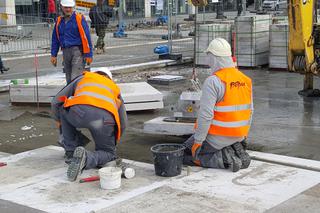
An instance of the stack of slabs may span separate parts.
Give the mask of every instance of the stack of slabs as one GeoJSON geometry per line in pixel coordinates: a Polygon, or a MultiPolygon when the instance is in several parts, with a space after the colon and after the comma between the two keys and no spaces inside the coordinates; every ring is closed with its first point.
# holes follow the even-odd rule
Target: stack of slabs
{"type": "Polygon", "coordinates": [[[216,23],[212,24],[199,24],[197,25],[196,38],[196,64],[199,65],[208,65],[207,62],[207,55],[205,52],[209,44],[213,39],[218,38],[222,38],[226,39],[230,44],[231,42],[231,38],[232,24],[230,23],[216,23]]]}
{"type": "Polygon", "coordinates": [[[288,24],[274,24],[270,26],[270,49],[269,62],[269,66],[270,68],[279,69],[287,69],[288,67],[287,59],[288,57],[288,37],[289,39],[288,30],[288,24]]]}
{"type": "Polygon", "coordinates": [[[236,17],[235,22],[235,33],[236,37],[235,46],[235,53],[237,58],[238,66],[249,67],[254,67],[268,64],[269,52],[269,28],[271,21],[271,15],[251,15],[249,16],[242,16],[236,17]]]}

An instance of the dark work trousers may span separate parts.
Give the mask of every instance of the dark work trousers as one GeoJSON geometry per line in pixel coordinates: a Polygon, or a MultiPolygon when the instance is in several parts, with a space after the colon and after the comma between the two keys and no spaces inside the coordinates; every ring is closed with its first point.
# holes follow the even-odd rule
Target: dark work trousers
{"type": "Polygon", "coordinates": [[[65,147],[65,151],[74,151],[77,146],[80,146],[79,137],[80,139],[78,128],[85,128],[89,130],[92,136],[95,143],[95,152],[86,151],[87,156],[86,165],[85,169],[89,169],[99,167],[116,158],[116,124],[113,115],[107,111],[102,109],[87,105],[75,105],[71,107],[66,109],[62,109],[61,116],[61,122],[63,138],[63,143],[65,147]]]}
{"type": "Polygon", "coordinates": [[[66,80],[68,84],[75,78],[81,74],[84,70],[85,66],[83,54],[80,46],[74,46],[72,47],[63,49],[63,58],[64,72],[66,76],[66,80]]]}
{"type": "MultiPolygon", "coordinates": [[[[200,163],[202,167],[211,168],[219,168],[224,169],[225,167],[223,162],[222,151],[218,150],[213,147],[206,141],[204,141],[197,156],[197,159],[200,160],[200,163]]],[[[191,151],[192,146],[194,143],[194,136],[191,136],[188,140],[183,143],[186,147],[184,155],[184,164],[194,166],[193,159],[191,151]]]]}

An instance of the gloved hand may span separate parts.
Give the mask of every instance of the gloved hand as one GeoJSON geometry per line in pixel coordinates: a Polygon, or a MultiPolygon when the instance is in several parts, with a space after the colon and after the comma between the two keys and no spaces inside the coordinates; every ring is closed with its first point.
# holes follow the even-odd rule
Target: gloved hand
{"type": "Polygon", "coordinates": [[[50,60],[53,66],[57,66],[57,57],[54,57],[52,55],[50,60]]]}
{"type": "Polygon", "coordinates": [[[192,155],[193,158],[196,159],[197,155],[200,151],[202,144],[195,142],[194,143],[191,149],[192,155]]]}
{"type": "Polygon", "coordinates": [[[89,65],[92,63],[93,59],[88,57],[89,58],[85,58],[85,62],[88,66],[89,65]]]}

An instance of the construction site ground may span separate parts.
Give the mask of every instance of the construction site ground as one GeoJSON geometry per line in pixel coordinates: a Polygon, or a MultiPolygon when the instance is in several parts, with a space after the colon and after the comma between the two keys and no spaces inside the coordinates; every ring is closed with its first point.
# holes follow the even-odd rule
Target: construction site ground
{"type": "MultiPolygon", "coordinates": [[[[319,106],[320,100],[316,98],[303,98],[297,94],[302,87],[303,75],[281,71],[271,71],[263,69],[241,69],[254,80],[254,117],[249,139],[250,149],[260,151],[317,160],[320,160],[319,152],[320,148],[319,140],[320,136],[320,110],[319,106]]],[[[49,145],[55,145],[58,137],[54,121],[46,116],[39,116],[36,106],[10,106],[8,93],[0,93],[0,122],[1,126],[0,151],[12,153],[17,153],[49,145]]],[[[159,116],[169,116],[173,113],[171,108],[175,106],[181,92],[191,88],[191,84],[188,80],[183,83],[172,84],[168,86],[153,86],[163,93],[164,97],[165,108],[160,110],[136,112],[129,112],[129,124],[122,142],[118,146],[118,152],[121,157],[144,162],[152,162],[150,146],[160,143],[181,143],[187,138],[144,134],[142,131],[144,122],[159,116]]],[[[169,74],[180,75],[190,78],[192,71],[192,66],[184,65],[123,74],[116,74],[115,78],[122,82],[131,82],[146,81],[149,76],[161,74],[169,74]]],[[[198,76],[202,82],[210,73],[209,69],[197,68],[198,76]]],[[[50,113],[50,107],[40,107],[39,112],[50,113]]],[[[315,78],[315,87],[320,89],[320,80],[315,78]]],[[[94,144],[90,143],[88,148],[93,150],[94,144]]]]}

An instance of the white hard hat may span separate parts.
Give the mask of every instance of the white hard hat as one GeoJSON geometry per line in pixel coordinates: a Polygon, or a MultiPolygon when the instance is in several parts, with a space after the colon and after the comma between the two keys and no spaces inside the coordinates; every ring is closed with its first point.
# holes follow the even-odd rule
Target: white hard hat
{"type": "Polygon", "coordinates": [[[209,45],[206,51],[206,53],[212,53],[213,55],[222,57],[227,56],[232,56],[230,44],[224,39],[222,38],[217,38],[213,40],[212,40],[209,45]]]}
{"type": "Polygon", "coordinates": [[[111,80],[112,78],[112,74],[110,70],[106,67],[93,67],[95,68],[90,68],[90,71],[93,72],[100,72],[105,73],[111,80]]]}
{"type": "Polygon", "coordinates": [[[61,0],[60,4],[64,7],[74,7],[75,5],[75,1],[73,0],[61,0]]]}

